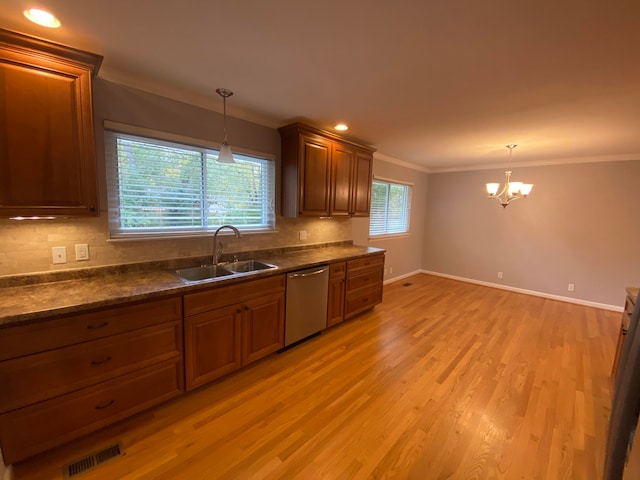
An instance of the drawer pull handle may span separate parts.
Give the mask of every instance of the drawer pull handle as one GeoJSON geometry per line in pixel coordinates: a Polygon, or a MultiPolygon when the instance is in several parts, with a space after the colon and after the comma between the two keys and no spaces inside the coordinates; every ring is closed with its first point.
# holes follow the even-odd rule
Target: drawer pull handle
{"type": "Polygon", "coordinates": [[[107,326],[109,322],[107,321],[104,322],[98,325],[87,325],[87,329],[92,330],[100,329],[105,327],[107,326]]]}
{"type": "Polygon", "coordinates": [[[99,405],[95,406],[96,411],[97,410],[101,410],[105,409],[109,407],[115,403],[115,400],[113,399],[104,405],[99,405]]]}
{"type": "Polygon", "coordinates": [[[112,358],[111,356],[107,356],[105,359],[96,361],[97,360],[92,361],[91,364],[95,366],[104,364],[110,361],[112,358]]]}

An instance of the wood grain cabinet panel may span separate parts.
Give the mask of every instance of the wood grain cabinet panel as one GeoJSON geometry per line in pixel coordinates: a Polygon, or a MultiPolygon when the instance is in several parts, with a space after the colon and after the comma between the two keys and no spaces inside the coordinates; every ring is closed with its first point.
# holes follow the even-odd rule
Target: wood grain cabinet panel
{"type": "Polygon", "coordinates": [[[242,366],[241,339],[242,304],[236,304],[185,318],[185,355],[186,389],[190,390],[236,370],[242,366]]]}
{"type": "Polygon", "coordinates": [[[88,343],[84,343],[0,362],[0,391],[5,392],[0,398],[0,413],[34,403],[75,390],[172,358],[178,358],[182,352],[182,323],[176,321],[105,338],[88,343]]]}
{"type": "Polygon", "coordinates": [[[322,217],[327,216],[369,216],[372,175],[372,165],[374,149],[351,141],[329,132],[298,123],[279,128],[281,139],[282,167],[282,214],[287,217],[306,216],[322,217]]]}
{"type": "Polygon", "coordinates": [[[243,333],[242,364],[246,365],[259,359],[284,347],[284,318],[285,312],[284,301],[285,297],[284,292],[280,292],[245,301],[242,321],[243,325],[243,333]]]}
{"type": "Polygon", "coordinates": [[[75,344],[166,322],[181,321],[182,317],[182,297],[170,297],[162,299],[148,301],[57,318],[46,319],[30,324],[14,326],[6,328],[0,328],[0,360],[12,358],[75,344]]]}
{"type": "Polygon", "coordinates": [[[182,378],[182,359],[174,359],[155,366],[149,367],[90,387],[0,415],[0,441],[5,462],[13,463],[93,431],[164,401],[179,395],[183,391],[182,378]]]}
{"type": "Polygon", "coordinates": [[[184,295],[185,323],[185,353],[187,390],[207,383],[278,350],[284,346],[284,317],[285,275],[278,275],[184,295]]]}
{"type": "Polygon", "coordinates": [[[339,262],[330,264],[329,269],[328,311],[327,326],[329,327],[344,321],[345,295],[345,289],[346,283],[345,279],[346,271],[346,262],[339,262]]]}
{"type": "Polygon", "coordinates": [[[97,183],[91,89],[92,74],[96,74],[103,57],[0,29],[0,216],[95,216],[99,214],[97,199],[97,183]]]}
{"type": "Polygon", "coordinates": [[[44,319],[33,324],[0,327],[0,414],[0,445],[6,462],[13,463],[83,435],[178,395],[184,391],[183,330],[181,296],[132,304],[58,318],[44,319]]]}
{"type": "Polygon", "coordinates": [[[345,320],[382,302],[383,281],[384,271],[384,254],[376,254],[348,261],[347,266],[345,296],[345,320]]]}

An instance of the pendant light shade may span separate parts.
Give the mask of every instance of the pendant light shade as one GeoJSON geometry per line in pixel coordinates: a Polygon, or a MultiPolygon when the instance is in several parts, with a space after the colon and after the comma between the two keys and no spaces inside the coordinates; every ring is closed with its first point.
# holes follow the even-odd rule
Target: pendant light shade
{"type": "Polygon", "coordinates": [[[234,94],[233,92],[227,89],[223,88],[219,88],[215,90],[223,99],[223,117],[224,139],[220,149],[218,157],[216,161],[219,163],[235,163],[231,149],[227,139],[226,116],[226,99],[234,94]]]}

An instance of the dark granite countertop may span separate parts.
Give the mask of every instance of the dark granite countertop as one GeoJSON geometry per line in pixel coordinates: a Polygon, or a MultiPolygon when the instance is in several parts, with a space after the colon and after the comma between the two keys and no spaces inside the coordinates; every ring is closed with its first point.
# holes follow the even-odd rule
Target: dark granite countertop
{"type": "MultiPolygon", "coordinates": [[[[178,295],[224,285],[280,274],[329,262],[351,259],[382,252],[383,249],[346,244],[274,253],[256,253],[250,257],[278,266],[274,269],[211,279],[205,282],[187,284],[175,275],[175,269],[201,265],[201,259],[184,259],[162,262],[116,266],[29,276],[0,279],[0,328],[93,309],[164,296],[178,295]]],[[[243,256],[247,257],[249,252],[244,252],[243,256]]]]}

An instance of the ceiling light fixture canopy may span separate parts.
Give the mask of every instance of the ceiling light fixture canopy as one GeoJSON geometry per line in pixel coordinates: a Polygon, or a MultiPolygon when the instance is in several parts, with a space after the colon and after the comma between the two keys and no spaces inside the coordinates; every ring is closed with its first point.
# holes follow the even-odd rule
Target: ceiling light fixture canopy
{"type": "MultiPolygon", "coordinates": [[[[500,183],[487,183],[486,186],[488,197],[497,199],[504,209],[511,201],[521,198],[526,198],[530,193],[534,185],[521,182],[515,182],[511,181],[511,177],[512,171],[508,168],[505,172],[505,180],[503,188],[500,190],[500,183]]],[[[518,146],[514,144],[505,145],[509,150],[509,163],[511,163],[512,151],[518,146]]]]}
{"type": "Polygon", "coordinates": [[[223,99],[223,119],[224,139],[220,149],[218,157],[216,162],[223,163],[235,163],[231,149],[227,139],[226,114],[226,99],[234,94],[231,90],[224,88],[219,88],[215,90],[223,99]]]}

